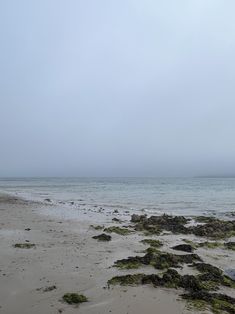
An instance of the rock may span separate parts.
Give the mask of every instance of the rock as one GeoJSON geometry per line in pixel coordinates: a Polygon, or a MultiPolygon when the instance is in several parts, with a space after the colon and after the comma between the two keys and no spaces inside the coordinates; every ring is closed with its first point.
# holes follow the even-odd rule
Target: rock
{"type": "Polygon", "coordinates": [[[173,247],[172,248],[172,249],[186,252],[193,252],[194,248],[189,244],[179,244],[181,245],[177,245],[173,247]]]}
{"type": "Polygon", "coordinates": [[[232,250],[235,250],[235,242],[228,242],[224,243],[225,248],[232,250]]]}
{"type": "Polygon", "coordinates": [[[94,239],[97,239],[99,241],[111,241],[111,236],[104,233],[96,236],[91,237],[94,239]]]}
{"type": "Polygon", "coordinates": [[[131,222],[135,223],[140,222],[146,219],[148,217],[145,215],[141,215],[133,214],[131,217],[131,222]]]}

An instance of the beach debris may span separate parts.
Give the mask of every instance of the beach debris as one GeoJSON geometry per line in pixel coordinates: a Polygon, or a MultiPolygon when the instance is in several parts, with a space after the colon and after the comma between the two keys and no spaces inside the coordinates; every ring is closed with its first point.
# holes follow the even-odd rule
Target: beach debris
{"type": "Polygon", "coordinates": [[[91,237],[94,239],[97,239],[99,241],[110,241],[112,239],[111,236],[104,233],[96,236],[91,237]]]}
{"type": "Polygon", "coordinates": [[[181,245],[177,245],[171,248],[174,250],[182,251],[187,252],[192,252],[194,251],[194,247],[192,245],[188,244],[179,244],[181,245]]]}
{"type": "Polygon", "coordinates": [[[110,226],[112,227],[105,228],[104,231],[110,233],[115,233],[121,235],[130,235],[128,234],[132,233],[132,231],[125,228],[123,228],[116,226],[110,226]]]}
{"type": "Polygon", "coordinates": [[[71,304],[77,304],[81,303],[86,302],[88,301],[87,297],[81,294],[75,293],[66,293],[65,295],[64,293],[63,299],[66,303],[71,304]]]}
{"type": "Polygon", "coordinates": [[[31,243],[17,243],[13,245],[15,248],[28,249],[37,247],[36,246],[36,245],[31,243]]]}
{"type": "Polygon", "coordinates": [[[58,288],[54,285],[51,286],[45,287],[44,288],[40,288],[36,289],[38,291],[49,292],[54,290],[58,288]]]}

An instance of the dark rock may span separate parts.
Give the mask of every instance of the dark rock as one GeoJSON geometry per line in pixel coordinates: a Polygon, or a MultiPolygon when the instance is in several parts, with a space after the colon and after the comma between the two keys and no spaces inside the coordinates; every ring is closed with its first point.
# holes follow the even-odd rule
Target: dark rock
{"type": "Polygon", "coordinates": [[[225,248],[232,250],[235,250],[235,242],[228,242],[224,243],[225,248]]]}
{"type": "Polygon", "coordinates": [[[189,244],[179,244],[181,245],[177,245],[173,247],[172,248],[172,249],[182,251],[189,252],[193,252],[194,248],[189,244]]]}
{"type": "Polygon", "coordinates": [[[97,239],[99,241],[110,241],[111,240],[111,236],[103,233],[104,234],[102,234],[95,236],[91,237],[94,239],[97,239]]]}

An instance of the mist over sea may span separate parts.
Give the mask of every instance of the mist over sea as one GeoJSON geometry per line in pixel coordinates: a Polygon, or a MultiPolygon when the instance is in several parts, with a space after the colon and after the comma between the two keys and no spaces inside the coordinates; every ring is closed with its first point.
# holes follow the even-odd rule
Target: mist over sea
{"type": "Polygon", "coordinates": [[[90,208],[99,206],[106,209],[131,210],[138,210],[153,213],[163,213],[183,215],[201,215],[205,214],[209,215],[228,216],[235,208],[235,178],[120,178],[4,178],[0,179],[0,191],[16,194],[27,199],[43,201],[49,198],[53,204],[71,204],[79,208],[79,206],[90,208]]]}

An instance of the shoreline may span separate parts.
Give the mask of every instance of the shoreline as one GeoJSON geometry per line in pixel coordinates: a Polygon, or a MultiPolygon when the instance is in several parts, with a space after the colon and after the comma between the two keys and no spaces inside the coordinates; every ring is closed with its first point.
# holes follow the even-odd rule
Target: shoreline
{"type": "MultiPolygon", "coordinates": [[[[65,293],[75,291],[86,295],[89,302],[79,305],[79,313],[97,314],[102,313],[129,314],[156,313],[156,309],[161,313],[176,314],[201,313],[193,309],[189,309],[186,301],[179,298],[181,291],[163,288],[154,288],[150,286],[136,286],[132,287],[120,286],[107,287],[107,282],[114,276],[139,272],[144,270],[120,270],[113,266],[116,260],[124,259],[129,256],[140,255],[146,247],[139,241],[147,237],[137,232],[123,237],[112,232],[112,242],[99,242],[91,237],[102,234],[89,225],[102,223],[105,227],[114,226],[122,226],[130,223],[130,212],[124,216],[111,212],[86,213],[83,209],[77,219],[68,219],[63,213],[63,204],[59,210],[51,205],[47,205],[1,194],[0,199],[1,225],[0,233],[1,257],[0,275],[1,279],[0,288],[0,309],[3,314],[28,313],[77,313],[78,309],[61,301],[65,293]],[[15,243],[25,243],[26,240],[35,244],[35,248],[27,249],[14,248],[15,243]],[[123,223],[113,222],[113,218],[121,219],[123,223]],[[57,287],[51,291],[43,291],[48,287],[57,287]]],[[[212,255],[209,249],[201,248],[196,251],[205,261],[223,269],[235,263],[234,251],[228,251],[221,248],[214,249],[212,255]],[[219,260],[214,258],[219,256],[219,260]]],[[[166,234],[155,237],[163,242],[163,251],[172,252],[171,246],[182,243],[183,237],[195,242],[195,235],[182,235],[166,234]]],[[[143,273],[154,273],[152,267],[146,266],[143,273]]],[[[182,273],[186,272],[187,268],[183,268],[182,273]]],[[[174,253],[183,254],[175,251],[174,253]]]]}

